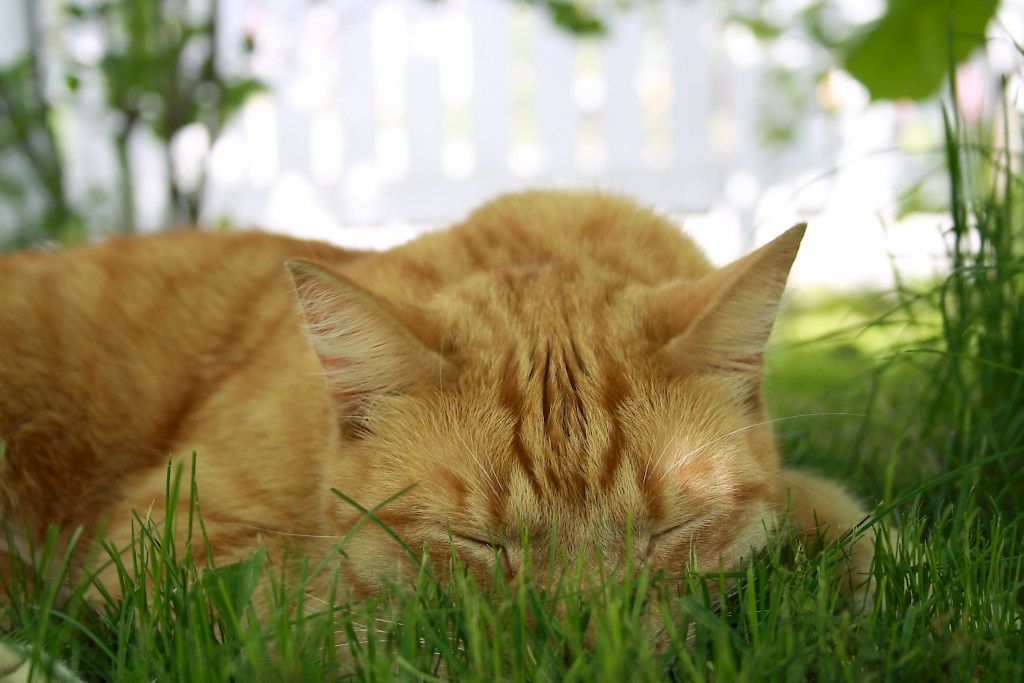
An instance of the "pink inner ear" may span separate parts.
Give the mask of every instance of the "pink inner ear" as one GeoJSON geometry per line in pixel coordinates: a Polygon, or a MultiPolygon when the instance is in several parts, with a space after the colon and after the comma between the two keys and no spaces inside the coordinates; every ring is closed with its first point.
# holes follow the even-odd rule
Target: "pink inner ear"
{"type": "MultiPolygon", "coordinates": [[[[301,291],[308,295],[309,300],[320,300],[325,294],[330,295],[329,287],[315,278],[309,277],[305,276],[297,279],[297,283],[301,291]]],[[[326,326],[332,316],[320,306],[303,306],[303,311],[307,324],[311,329],[320,328],[326,326]]],[[[338,356],[327,356],[318,352],[317,356],[326,375],[340,374],[347,367],[352,365],[352,361],[338,356]]],[[[327,381],[329,396],[340,404],[348,405],[355,401],[359,392],[347,391],[335,381],[327,381]]]]}
{"type": "Polygon", "coordinates": [[[352,405],[358,402],[359,394],[353,392],[347,393],[341,392],[334,388],[329,391],[329,396],[339,405],[352,405]]]}
{"type": "Polygon", "coordinates": [[[345,405],[341,412],[351,416],[361,411],[372,396],[405,392],[436,377],[438,356],[433,356],[394,314],[390,302],[362,289],[355,283],[305,262],[294,262],[289,267],[296,286],[298,301],[304,313],[306,332],[323,371],[329,395],[337,405],[345,405]]]}
{"type": "Polygon", "coordinates": [[[348,389],[338,381],[337,377],[344,377],[344,370],[354,365],[353,361],[342,356],[328,356],[317,354],[327,380],[328,395],[339,405],[346,406],[352,406],[358,404],[368,393],[364,391],[357,391],[348,389]]]}
{"type": "MultiPolygon", "coordinates": [[[[342,404],[349,404],[354,402],[359,393],[352,391],[347,391],[336,382],[328,381],[327,383],[329,395],[336,401],[342,404]]],[[[321,365],[327,375],[339,372],[352,363],[339,358],[329,358],[320,356],[321,365]]]]}
{"type": "MultiPolygon", "coordinates": [[[[316,302],[331,298],[331,288],[324,283],[304,273],[301,273],[295,277],[299,298],[302,302],[312,301],[316,302]]],[[[326,322],[329,315],[321,305],[306,305],[302,306],[304,315],[311,326],[321,326],[326,322]]]]}

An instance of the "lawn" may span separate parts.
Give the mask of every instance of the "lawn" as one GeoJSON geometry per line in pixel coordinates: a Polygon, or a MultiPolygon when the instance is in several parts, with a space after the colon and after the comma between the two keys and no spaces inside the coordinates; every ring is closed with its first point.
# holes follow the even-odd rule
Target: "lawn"
{"type": "Polygon", "coordinates": [[[138,543],[124,570],[123,599],[89,606],[74,598],[57,609],[58,582],[32,587],[14,580],[14,601],[0,608],[0,622],[46,666],[43,650],[61,657],[84,678],[100,680],[330,680],[338,678],[432,680],[850,680],[1023,679],[1024,669],[1024,325],[1024,186],[1019,174],[1020,158],[974,143],[952,115],[946,126],[952,222],[949,277],[892,292],[836,296],[811,304],[796,300],[779,323],[768,362],[767,393],[787,461],[842,479],[874,510],[862,532],[877,538],[874,600],[861,608],[841,591],[841,548],[814,553],[794,543],[775,545],[735,574],[647,575],[582,591],[569,579],[542,591],[525,582],[484,592],[465,577],[441,586],[425,566],[418,583],[377,599],[353,603],[304,595],[302,576],[279,577],[263,597],[273,604],[270,618],[257,623],[250,603],[264,557],[204,572],[176,554],[166,527],[140,525],[138,543]],[[649,614],[659,614],[662,627],[651,633],[649,614]],[[896,531],[892,537],[876,533],[882,524],[896,531]]]}

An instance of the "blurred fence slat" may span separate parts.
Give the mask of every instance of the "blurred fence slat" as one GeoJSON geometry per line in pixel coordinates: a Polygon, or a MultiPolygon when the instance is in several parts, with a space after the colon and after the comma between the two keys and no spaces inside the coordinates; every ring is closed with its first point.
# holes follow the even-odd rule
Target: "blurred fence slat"
{"type": "MultiPolygon", "coordinates": [[[[607,37],[580,40],[555,28],[543,10],[510,0],[322,0],[219,0],[217,62],[230,73],[248,73],[264,81],[269,91],[251,100],[221,134],[209,159],[205,219],[267,226],[305,234],[342,225],[366,225],[397,220],[427,224],[450,222],[495,193],[533,186],[597,187],[623,191],[672,211],[702,211],[720,200],[733,169],[754,173],[783,162],[757,155],[759,67],[732,64],[721,45],[721,21],[713,2],[640,2],[611,15],[607,37]]],[[[96,120],[95,112],[68,111],[69,161],[103,158],[86,147],[109,140],[111,125],[96,120]]],[[[162,190],[153,182],[140,189],[139,205],[153,208],[144,224],[158,225],[162,190]]],[[[801,155],[818,160],[831,143],[828,131],[823,131],[801,155]]],[[[19,22],[20,2],[0,3],[0,22],[19,22]]],[[[137,165],[140,176],[165,167],[162,159],[141,159],[137,165]]],[[[111,177],[108,160],[88,166],[88,177],[111,177]]],[[[23,33],[8,27],[0,35],[8,39],[2,59],[23,33]]],[[[145,155],[152,145],[133,144],[133,151],[145,155]]]]}

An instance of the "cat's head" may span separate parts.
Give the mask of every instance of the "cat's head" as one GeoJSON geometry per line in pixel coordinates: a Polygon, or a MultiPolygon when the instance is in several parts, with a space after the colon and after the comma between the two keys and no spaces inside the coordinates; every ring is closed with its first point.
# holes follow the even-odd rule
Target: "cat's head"
{"type": "MultiPolygon", "coordinates": [[[[365,591],[414,569],[400,546],[377,522],[385,524],[414,551],[427,550],[443,575],[454,547],[465,565],[485,581],[498,569],[514,576],[522,570],[525,539],[533,567],[549,567],[552,559],[582,562],[612,576],[628,565],[678,573],[687,568],[731,567],[764,545],[779,506],[774,484],[780,464],[761,403],[762,355],[803,229],[800,225],[754,253],[696,279],[643,286],[592,264],[563,262],[486,270],[442,291],[423,307],[388,301],[341,276],[304,261],[289,263],[312,342],[349,438],[329,469],[329,484],[356,503],[333,497],[328,517],[340,535],[360,525],[346,546],[355,585],[365,591]]],[[[679,248],[693,250],[681,236],[679,248]]]]}

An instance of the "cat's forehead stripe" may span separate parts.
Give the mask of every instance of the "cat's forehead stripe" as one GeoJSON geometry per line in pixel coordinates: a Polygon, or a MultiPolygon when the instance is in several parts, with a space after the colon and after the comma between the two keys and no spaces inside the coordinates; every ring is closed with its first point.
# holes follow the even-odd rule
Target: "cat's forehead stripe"
{"type": "Polygon", "coordinates": [[[611,486],[617,471],[621,464],[622,460],[625,437],[619,414],[621,405],[628,397],[630,391],[624,374],[617,364],[612,361],[605,355],[601,362],[605,370],[604,385],[602,393],[603,408],[612,421],[612,428],[609,439],[609,446],[604,458],[604,469],[600,482],[602,490],[608,490],[611,486]]]}
{"type": "Polygon", "coordinates": [[[499,399],[504,408],[509,411],[515,421],[513,430],[511,447],[513,456],[516,462],[525,475],[531,488],[538,497],[542,494],[540,484],[534,469],[533,461],[524,444],[522,436],[523,401],[516,376],[517,366],[514,356],[510,353],[506,356],[499,386],[499,399]]]}
{"type": "MultiPolygon", "coordinates": [[[[625,370],[605,352],[590,349],[567,333],[560,339],[546,339],[539,348],[526,352],[509,349],[504,356],[497,392],[498,401],[514,421],[510,447],[513,464],[521,471],[533,494],[539,498],[557,497],[561,501],[585,504],[591,495],[590,487],[606,492],[614,486],[625,459],[627,438],[620,414],[632,391],[625,370]],[[538,452],[531,452],[538,444],[526,436],[524,430],[543,440],[538,452]],[[590,372],[583,357],[591,357],[599,373],[590,372]],[[592,454],[580,453],[589,448],[595,449],[592,454]]],[[[600,340],[591,344],[601,349],[600,340]]]]}

